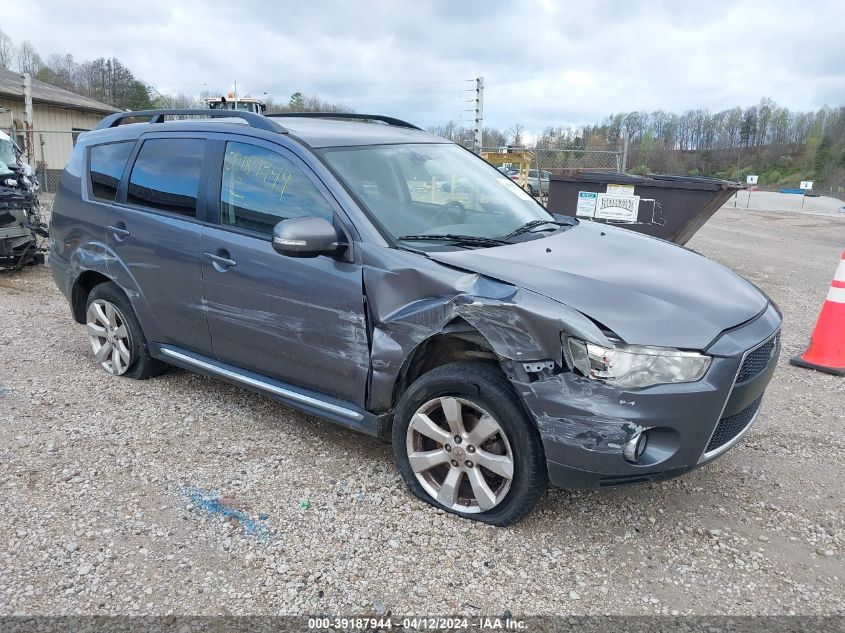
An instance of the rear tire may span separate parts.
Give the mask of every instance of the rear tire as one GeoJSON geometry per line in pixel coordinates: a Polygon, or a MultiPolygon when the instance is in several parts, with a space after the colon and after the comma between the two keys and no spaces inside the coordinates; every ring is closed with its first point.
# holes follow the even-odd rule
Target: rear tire
{"type": "Polygon", "coordinates": [[[113,375],[142,380],[162,374],[169,366],[165,363],[149,355],[148,343],[140,324],[128,299],[123,291],[114,282],[105,282],[94,287],[89,294],[86,303],[86,326],[95,356],[95,360],[100,363],[104,370],[113,375]]]}
{"type": "Polygon", "coordinates": [[[410,386],[400,399],[396,410],[392,432],[393,452],[401,474],[412,493],[428,503],[463,517],[499,526],[515,524],[532,511],[545,490],[547,477],[544,453],[538,431],[528,418],[510,384],[497,367],[480,362],[457,362],[441,366],[425,374],[410,386]]]}

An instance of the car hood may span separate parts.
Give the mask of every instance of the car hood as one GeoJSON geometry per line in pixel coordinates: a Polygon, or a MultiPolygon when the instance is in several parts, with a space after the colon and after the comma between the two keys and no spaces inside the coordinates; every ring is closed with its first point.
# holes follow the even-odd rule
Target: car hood
{"type": "Polygon", "coordinates": [[[705,349],[721,332],[751,319],[766,307],[768,299],[761,291],[740,276],[711,260],[674,244],[625,230],[589,222],[583,223],[545,238],[494,248],[427,253],[435,261],[488,276],[543,295],[574,308],[613,331],[629,344],[666,346],[687,349],[705,349]]]}

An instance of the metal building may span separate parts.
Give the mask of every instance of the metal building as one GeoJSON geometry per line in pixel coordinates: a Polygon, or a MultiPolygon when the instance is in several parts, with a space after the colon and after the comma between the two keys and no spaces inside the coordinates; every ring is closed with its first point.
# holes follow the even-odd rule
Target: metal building
{"type": "Polygon", "coordinates": [[[107,115],[119,111],[114,107],[34,79],[31,80],[32,111],[32,125],[27,125],[24,91],[24,76],[16,72],[0,69],[0,129],[10,134],[25,152],[28,163],[42,173],[48,191],[55,191],[54,185],[70,154],[77,137],[80,133],[94,128],[99,120],[107,115]]]}

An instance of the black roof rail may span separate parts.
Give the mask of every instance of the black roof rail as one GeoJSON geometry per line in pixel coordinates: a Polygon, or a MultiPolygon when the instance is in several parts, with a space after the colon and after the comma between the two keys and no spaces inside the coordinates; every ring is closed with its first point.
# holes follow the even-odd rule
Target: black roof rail
{"type": "Polygon", "coordinates": [[[149,118],[149,123],[163,123],[165,116],[199,116],[207,118],[234,118],[243,120],[251,127],[272,132],[288,133],[286,129],[274,121],[268,120],[265,116],[250,112],[233,110],[200,109],[157,109],[151,110],[128,111],[116,113],[103,118],[97,125],[95,129],[105,129],[119,126],[122,120],[129,118],[149,118]]]}
{"type": "Polygon", "coordinates": [[[393,117],[381,115],[350,113],[322,112],[294,112],[286,113],[282,112],[278,113],[265,114],[266,117],[277,117],[318,118],[367,121],[379,121],[392,126],[401,127],[418,130],[422,129],[408,122],[393,117]]]}

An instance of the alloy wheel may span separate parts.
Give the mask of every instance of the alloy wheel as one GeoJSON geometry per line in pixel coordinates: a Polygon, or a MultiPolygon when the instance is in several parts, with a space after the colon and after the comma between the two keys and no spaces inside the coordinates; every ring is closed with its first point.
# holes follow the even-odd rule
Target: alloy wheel
{"type": "Polygon", "coordinates": [[[112,303],[103,299],[97,299],[89,305],[86,315],[86,325],[89,338],[95,358],[106,371],[114,375],[121,375],[126,372],[132,361],[130,336],[125,319],[117,307],[112,303]]]}
{"type": "Polygon", "coordinates": [[[426,492],[444,506],[452,510],[464,513],[476,513],[488,511],[500,504],[508,494],[514,475],[514,457],[505,432],[493,416],[478,405],[466,399],[450,396],[443,396],[428,401],[419,408],[411,419],[406,436],[407,455],[412,471],[426,492]]]}

